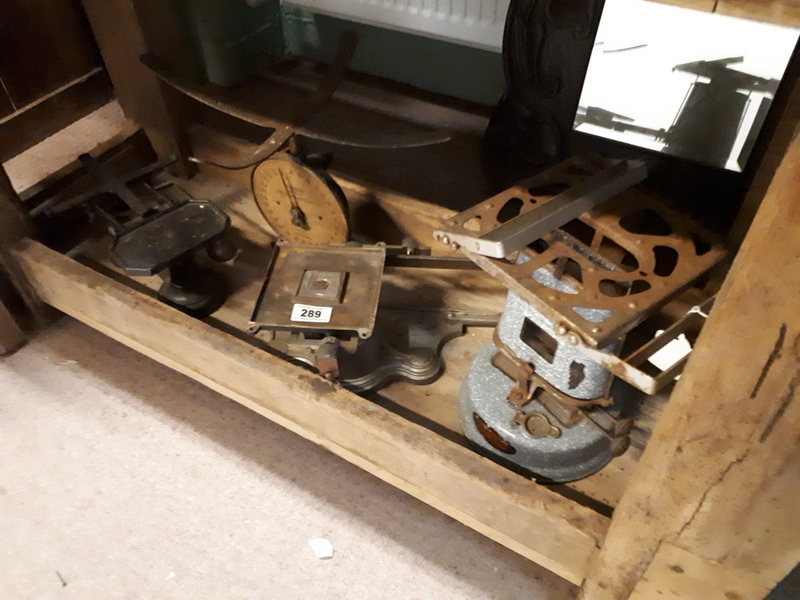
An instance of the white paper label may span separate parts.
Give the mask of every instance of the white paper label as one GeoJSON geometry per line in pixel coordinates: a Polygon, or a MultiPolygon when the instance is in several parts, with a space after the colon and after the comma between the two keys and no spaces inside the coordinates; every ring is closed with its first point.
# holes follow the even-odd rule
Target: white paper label
{"type": "Polygon", "coordinates": [[[327,307],[313,306],[301,304],[294,304],[290,319],[295,322],[330,323],[333,307],[327,307]]]}

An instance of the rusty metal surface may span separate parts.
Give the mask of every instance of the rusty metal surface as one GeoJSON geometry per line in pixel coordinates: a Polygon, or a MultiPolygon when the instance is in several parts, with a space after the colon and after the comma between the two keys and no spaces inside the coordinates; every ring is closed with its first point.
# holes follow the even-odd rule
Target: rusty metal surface
{"type": "Polygon", "coordinates": [[[627,357],[623,358],[580,344],[576,346],[579,351],[617,376],[647,394],[655,394],[674,380],[682,371],[689,358],[688,354],[663,371],[651,365],[660,372],[652,374],[641,369],[651,356],[681,335],[691,331],[699,331],[713,306],[715,296],[705,301],[702,305],[693,307],[677,321],[646,344],[637,349],[627,357]]]}
{"type": "Polygon", "coordinates": [[[336,331],[356,333],[360,338],[368,338],[374,329],[385,256],[385,248],[377,246],[360,247],[338,246],[323,246],[278,242],[274,249],[265,283],[260,295],[249,326],[251,333],[263,328],[270,329],[300,331],[336,331]],[[294,307],[299,304],[316,307],[331,310],[327,321],[308,322],[298,321],[292,317],[294,307]],[[341,293],[328,295],[310,294],[307,289],[310,280],[314,282],[333,282],[338,289],[341,282],[341,293]]]}
{"type": "Polygon", "coordinates": [[[333,94],[344,76],[357,46],[358,38],[354,32],[346,32],[342,37],[334,61],[317,90],[309,97],[304,105],[299,106],[288,123],[278,123],[235,105],[210,92],[207,88],[214,88],[213,84],[198,84],[184,80],[169,72],[152,57],[146,55],[140,60],[163,81],[196,100],[220,111],[240,119],[266,127],[274,128],[274,132],[246,159],[246,165],[225,165],[229,168],[243,168],[264,160],[273,154],[296,133],[320,110],[333,94]]]}
{"type": "Polygon", "coordinates": [[[640,161],[610,160],[597,157],[573,157],[488,199],[442,223],[441,229],[434,232],[435,239],[452,247],[495,258],[502,258],[521,249],[530,243],[645,179],[648,173],[647,165],[640,161]]]}
{"type": "MultiPolygon", "coordinates": [[[[250,105],[240,88],[230,88],[209,83],[199,83],[186,79],[171,71],[153,56],[147,55],[141,57],[141,62],[165,83],[193,99],[214,109],[246,122],[274,130],[270,137],[236,163],[219,164],[224,168],[233,169],[247,168],[267,159],[281,148],[293,135],[298,134],[315,139],[341,145],[372,148],[404,148],[424,146],[446,142],[452,137],[449,132],[424,130],[398,134],[379,132],[354,133],[351,123],[346,131],[324,118],[323,109],[339,86],[347,71],[358,41],[357,34],[346,31],[340,42],[336,57],[316,89],[301,102],[291,108],[291,113],[282,119],[276,119],[264,114],[261,110],[250,105]]],[[[201,159],[192,158],[193,162],[205,162],[201,159]]]]}
{"type": "Polygon", "coordinates": [[[720,239],[639,189],[631,189],[591,212],[554,231],[522,250],[523,262],[518,263],[467,253],[474,262],[550,319],[564,335],[574,336],[576,346],[595,347],[619,338],[639,323],[648,314],[685,288],[700,275],[723,259],[726,251],[720,239]],[[572,281],[579,293],[572,294],[557,290],[537,281],[535,272],[542,268],[572,281]],[[599,310],[608,312],[607,318],[599,322],[591,313],[599,310]]]}
{"type": "Polygon", "coordinates": [[[386,266],[393,268],[411,268],[434,269],[459,270],[466,270],[470,271],[479,270],[479,267],[466,257],[458,255],[423,255],[419,254],[403,255],[398,254],[394,255],[387,254],[386,266]]]}

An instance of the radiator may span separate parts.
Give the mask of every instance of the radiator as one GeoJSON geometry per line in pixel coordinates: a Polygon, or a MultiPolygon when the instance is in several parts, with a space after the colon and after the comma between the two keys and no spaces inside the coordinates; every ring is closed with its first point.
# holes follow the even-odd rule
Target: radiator
{"type": "Polygon", "coordinates": [[[419,34],[495,51],[501,51],[504,23],[510,0],[283,0],[284,4],[308,9],[315,12],[360,22],[419,34]]]}

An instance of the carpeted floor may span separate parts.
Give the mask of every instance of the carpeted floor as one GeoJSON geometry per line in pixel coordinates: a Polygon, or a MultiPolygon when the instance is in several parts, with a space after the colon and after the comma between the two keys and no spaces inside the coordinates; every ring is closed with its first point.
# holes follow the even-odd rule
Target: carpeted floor
{"type": "MultiPolygon", "coordinates": [[[[331,454],[233,402],[107,338],[65,316],[15,354],[0,360],[0,553],[0,600],[221,599],[425,599],[569,600],[577,595],[574,586],[331,454]],[[320,536],[332,541],[334,558],[317,560],[307,541],[320,536]]],[[[88,149],[84,146],[112,136],[121,115],[114,104],[89,117],[70,134],[50,139],[51,151],[41,148],[6,165],[17,187],[26,187],[88,149]]]]}
{"type": "Polygon", "coordinates": [[[490,599],[563,600],[575,597],[573,586],[398,490],[252,412],[65,316],[17,353],[0,361],[0,488],[0,599],[41,599],[184,598],[193,600],[233,598],[294,599],[490,599]],[[317,560],[307,541],[318,536],[331,540],[335,553],[332,560],[317,560]]]}

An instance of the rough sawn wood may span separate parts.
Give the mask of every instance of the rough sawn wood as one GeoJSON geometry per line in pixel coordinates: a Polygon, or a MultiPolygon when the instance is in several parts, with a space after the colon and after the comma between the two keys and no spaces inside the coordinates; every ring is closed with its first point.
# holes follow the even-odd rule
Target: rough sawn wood
{"type": "Polygon", "coordinates": [[[609,521],[605,517],[509,471],[480,456],[339,387],[321,377],[188,316],[30,240],[23,240],[12,254],[42,300],[115,339],[225,395],[318,444],[575,583],[582,582],[588,562],[602,540],[609,521]]]}
{"type": "MultiPolygon", "coordinates": [[[[771,590],[800,560],[800,529],[797,524],[800,489],[800,136],[797,131],[719,295],[716,304],[682,376],[656,427],[630,484],[616,510],[609,533],[584,586],[584,600],[627,600],[656,557],[662,544],[669,543],[696,557],[737,573],[742,589],[722,578],[714,583],[715,597],[762,600],[755,590],[771,590]]],[[[656,591],[666,592],[671,584],[663,579],[656,591]]],[[[698,587],[695,595],[686,597],[711,598],[698,587]]]]}

